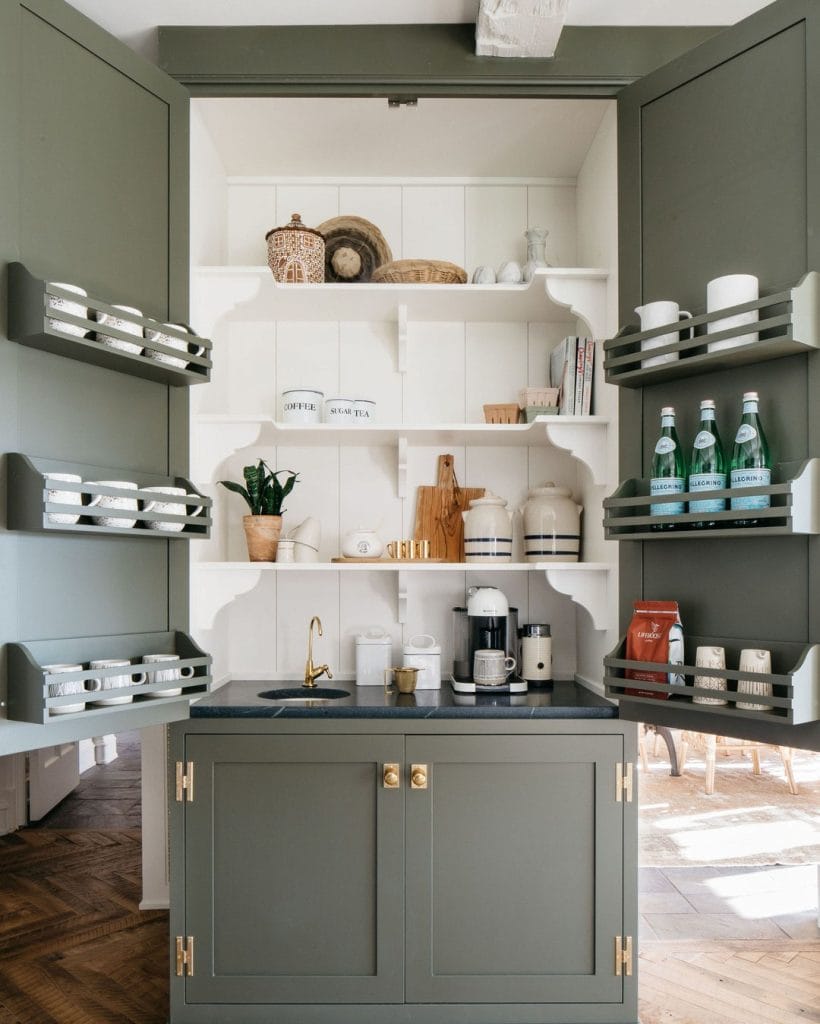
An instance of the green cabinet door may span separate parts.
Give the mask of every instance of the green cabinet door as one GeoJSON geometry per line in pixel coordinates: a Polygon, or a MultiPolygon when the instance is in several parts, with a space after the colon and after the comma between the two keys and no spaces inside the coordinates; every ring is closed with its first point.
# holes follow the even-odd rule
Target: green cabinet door
{"type": "Polygon", "coordinates": [[[355,736],[188,735],[185,741],[185,759],[195,765],[194,801],[185,805],[185,930],[195,943],[195,970],[184,982],[186,1004],[277,1004],[397,1002],[403,1000],[403,963],[404,841],[403,790],[383,787],[383,763],[402,761],[403,737],[355,736]]]}
{"type": "Polygon", "coordinates": [[[407,940],[406,993],[408,1002],[492,1003],[622,1003],[623,979],[614,975],[614,937],[623,933],[623,804],[615,800],[615,765],[624,759],[622,736],[453,736],[407,737],[407,762],[426,765],[427,788],[406,791],[407,853],[407,940]]]}

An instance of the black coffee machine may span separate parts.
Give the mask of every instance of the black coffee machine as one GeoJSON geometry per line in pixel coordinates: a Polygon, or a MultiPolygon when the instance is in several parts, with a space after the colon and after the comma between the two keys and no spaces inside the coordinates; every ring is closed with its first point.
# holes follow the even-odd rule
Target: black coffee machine
{"type": "Polygon", "coordinates": [[[504,651],[505,655],[517,660],[517,608],[510,608],[504,594],[497,587],[469,587],[467,594],[467,607],[453,607],[453,650],[454,658],[452,682],[453,689],[458,693],[497,692],[521,693],[527,690],[527,682],[520,678],[516,669],[503,684],[489,686],[475,683],[473,676],[473,663],[476,650],[490,649],[504,651]]]}

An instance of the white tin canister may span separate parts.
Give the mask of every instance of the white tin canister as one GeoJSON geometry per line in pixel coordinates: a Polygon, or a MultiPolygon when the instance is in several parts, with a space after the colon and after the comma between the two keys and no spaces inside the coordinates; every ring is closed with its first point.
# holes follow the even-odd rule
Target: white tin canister
{"type": "Polygon", "coordinates": [[[488,493],[483,497],[471,500],[469,510],[462,513],[464,522],[464,543],[465,561],[475,563],[497,563],[510,562],[512,555],[512,520],[511,511],[506,508],[508,502],[499,496],[488,493]]]}
{"type": "Polygon", "coordinates": [[[527,500],[522,508],[525,560],[532,562],[548,561],[563,562],[579,561],[580,548],[580,518],[582,506],[573,502],[570,489],[547,482],[542,486],[530,489],[527,500]]]}
{"type": "Polygon", "coordinates": [[[370,627],[363,633],[356,636],[355,641],[356,684],[360,686],[373,685],[384,686],[384,672],[392,667],[392,639],[381,627],[370,627]]]}
{"type": "Polygon", "coordinates": [[[403,667],[415,667],[420,670],[417,678],[416,689],[441,689],[441,647],[436,641],[434,636],[427,634],[419,634],[412,637],[403,647],[403,667]]]}
{"type": "Polygon", "coordinates": [[[287,423],[321,423],[321,409],[323,397],[323,391],[307,387],[289,389],[282,392],[283,421],[287,423]]]}
{"type": "Polygon", "coordinates": [[[325,408],[324,412],[325,422],[335,424],[338,426],[349,426],[353,424],[354,420],[354,403],[353,399],[340,397],[326,399],[324,404],[325,408]]]}

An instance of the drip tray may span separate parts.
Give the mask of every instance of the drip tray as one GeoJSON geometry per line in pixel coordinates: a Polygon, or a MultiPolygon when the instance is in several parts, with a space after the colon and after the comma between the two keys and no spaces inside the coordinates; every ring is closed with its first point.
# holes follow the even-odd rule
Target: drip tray
{"type": "Polygon", "coordinates": [[[505,694],[526,693],[528,689],[527,681],[516,676],[512,676],[500,685],[489,686],[477,684],[472,680],[459,679],[451,674],[450,683],[455,693],[460,694],[505,694]]]}

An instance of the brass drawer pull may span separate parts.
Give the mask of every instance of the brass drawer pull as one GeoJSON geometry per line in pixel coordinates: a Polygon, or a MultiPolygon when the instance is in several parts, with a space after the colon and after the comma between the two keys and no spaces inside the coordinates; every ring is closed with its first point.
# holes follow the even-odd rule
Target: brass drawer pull
{"type": "Polygon", "coordinates": [[[410,772],[410,783],[411,789],[419,790],[420,789],[427,789],[428,783],[428,766],[425,764],[412,764],[410,772]]]}
{"type": "Polygon", "coordinates": [[[385,763],[383,766],[383,788],[396,789],[400,788],[400,765],[397,763],[385,763]]]}

